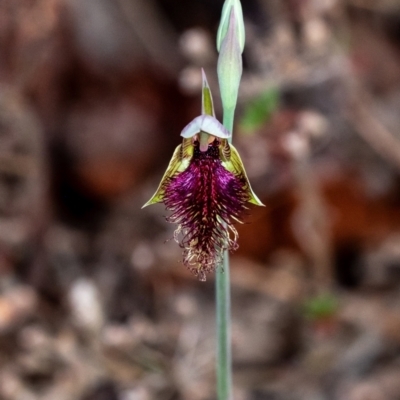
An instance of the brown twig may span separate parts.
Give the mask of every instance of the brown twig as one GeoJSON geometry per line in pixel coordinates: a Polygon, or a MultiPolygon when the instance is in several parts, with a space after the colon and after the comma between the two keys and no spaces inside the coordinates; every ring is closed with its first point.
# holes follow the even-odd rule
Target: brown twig
{"type": "Polygon", "coordinates": [[[356,88],[353,97],[348,115],[349,121],[359,135],[379,154],[393,164],[396,168],[400,170],[400,140],[375,116],[370,95],[361,88],[356,88]]]}

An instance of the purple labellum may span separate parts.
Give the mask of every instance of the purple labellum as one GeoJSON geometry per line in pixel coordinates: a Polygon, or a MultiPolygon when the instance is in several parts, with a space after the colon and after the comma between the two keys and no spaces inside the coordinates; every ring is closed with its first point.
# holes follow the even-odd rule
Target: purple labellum
{"type": "Polygon", "coordinates": [[[239,221],[250,198],[249,192],[246,188],[246,177],[235,174],[229,171],[222,165],[219,153],[220,139],[215,139],[205,152],[200,151],[198,140],[194,144],[194,152],[188,168],[181,172],[176,173],[164,182],[164,196],[163,200],[166,206],[172,213],[166,220],[179,225],[175,233],[175,239],[184,250],[183,255],[183,264],[202,281],[206,280],[206,273],[213,272],[222,261],[224,250],[234,250],[238,247],[237,240],[237,231],[233,225],[233,221],[239,221]]]}

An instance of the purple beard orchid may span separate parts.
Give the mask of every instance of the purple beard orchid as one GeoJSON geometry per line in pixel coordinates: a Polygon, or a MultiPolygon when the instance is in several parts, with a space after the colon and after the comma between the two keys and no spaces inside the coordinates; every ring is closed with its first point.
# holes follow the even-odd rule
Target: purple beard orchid
{"type": "Polygon", "coordinates": [[[224,251],[237,249],[238,233],[233,224],[237,222],[242,223],[241,218],[249,203],[262,206],[261,202],[252,190],[240,157],[237,151],[228,141],[231,135],[215,117],[211,94],[204,72],[203,73],[202,115],[196,118],[184,128],[181,134],[184,142],[176,148],[169,165],[155,194],[143,207],[162,201],[172,214],[166,218],[168,222],[179,224],[173,236],[183,249],[183,264],[202,281],[206,281],[206,273],[213,272],[222,261],[224,251]]]}

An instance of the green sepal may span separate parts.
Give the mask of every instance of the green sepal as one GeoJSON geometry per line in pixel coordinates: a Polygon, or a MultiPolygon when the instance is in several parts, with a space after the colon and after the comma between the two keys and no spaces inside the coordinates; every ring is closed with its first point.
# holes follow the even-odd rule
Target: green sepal
{"type": "Polygon", "coordinates": [[[212,94],[204,71],[202,68],[202,114],[205,115],[209,115],[213,117],[215,117],[215,113],[213,103],[212,94]]]}
{"type": "Polygon", "coordinates": [[[168,179],[173,177],[177,172],[181,172],[185,171],[188,167],[194,151],[194,148],[192,144],[192,140],[190,139],[183,139],[183,143],[178,146],[175,150],[165,173],[154,195],[150,199],[150,200],[143,205],[142,208],[149,206],[149,205],[159,203],[163,201],[165,192],[165,184],[168,179]]]}
{"type": "Polygon", "coordinates": [[[223,143],[220,149],[220,155],[224,168],[237,176],[243,176],[246,182],[244,188],[248,193],[249,197],[249,202],[256,205],[260,206],[264,206],[264,205],[257,196],[252,189],[251,185],[246,173],[243,163],[237,150],[234,146],[226,141],[227,142],[223,143]]]}

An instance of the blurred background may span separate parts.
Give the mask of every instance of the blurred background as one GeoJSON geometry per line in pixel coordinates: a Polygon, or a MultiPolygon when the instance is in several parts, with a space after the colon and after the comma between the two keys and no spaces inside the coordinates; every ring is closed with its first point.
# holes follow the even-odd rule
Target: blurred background
{"type": "MultiPolygon", "coordinates": [[[[200,112],[201,66],[207,72],[219,118],[221,111],[216,74],[215,36],[223,0],[1,0],[0,5],[0,400],[214,400],[214,276],[201,284],[181,265],[181,250],[172,239],[174,227],[165,222],[163,204],[140,210],[155,190],[175,148],[182,128],[200,112]]],[[[400,400],[400,0],[243,0],[247,39],[244,55],[244,70],[234,136],[254,189],[267,207],[251,209],[244,225],[239,226],[240,248],[232,257],[234,400],[400,400]]]]}

